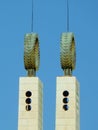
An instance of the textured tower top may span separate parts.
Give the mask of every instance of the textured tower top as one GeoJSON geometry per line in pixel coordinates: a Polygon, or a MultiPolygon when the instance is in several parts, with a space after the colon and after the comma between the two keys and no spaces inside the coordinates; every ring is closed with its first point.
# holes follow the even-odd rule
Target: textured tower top
{"type": "Polygon", "coordinates": [[[35,72],[39,69],[40,56],[39,49],[39,42],[38,35],[35,33],[28,33],[30,34],[26,34],[24,40],[24,64],[25,68],[28,72],[28,76],[35,76],[35,72]]]}
{"type": "Polygon", "coordinates": [[[61,67],[64,71],[65,75],[71,75],[72,74],[72,70],[76,69],[75,68],[76,60],[76,56],[75,43],[74,34],[72,32],[68,32],[66,33],[62,33],[61,39],[60,50],[60,57],[61,67]]]}

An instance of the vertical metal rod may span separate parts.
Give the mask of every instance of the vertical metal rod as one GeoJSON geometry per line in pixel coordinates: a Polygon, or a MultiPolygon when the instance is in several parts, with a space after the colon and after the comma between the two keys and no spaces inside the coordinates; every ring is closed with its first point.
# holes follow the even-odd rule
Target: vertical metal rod
{"type": "Polygon", "coordinates": [[[64,69],[64,76],[72,76],[72,70],[70,69],[64,69]]]}
{"type": "Polygon", "coordinates": [[[33,0],[32,1],[32,7],[31,11],[32,9],[31,18],[31,32],[33,32],[33,16],[34,18],[33,14],[34,16],[33,11],[33,7],[34,9],[33,4],[33,0]]]}
{"type": "Polygon", "coordinates": [[[66,3],[67,9],[66,7],[67,11],[66,10],[67,14],[67,16],[66,14],[67,18],[67,32],[69,32],[69,1],[67,0],[66,3]]]}
{"type": "Polygon", "coordinates": [[[33,77],[31,76],[35,77],[36,75],[36,70],[34,69],[29,69],[27,70],[28,72],[27,76],[29,77],[33,77]]]}

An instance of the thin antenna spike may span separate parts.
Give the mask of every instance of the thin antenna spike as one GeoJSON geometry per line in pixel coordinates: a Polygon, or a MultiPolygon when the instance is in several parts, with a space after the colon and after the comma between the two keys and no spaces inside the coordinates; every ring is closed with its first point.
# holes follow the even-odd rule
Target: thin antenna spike
{"type": "Polygon", "coordinates": [[[31,19],[31,32],[33,32],[33,5],[34,7],[33,3],[34,5],[33,0],[32,1],[32,12],[31,16],[32,14],[31,19]]]}
{"type": "Polygon", "coordinates": [[[67,4],[66,2],[67,8],[67,32],[69,32],[69,1],[67,0],[67,4]]]}

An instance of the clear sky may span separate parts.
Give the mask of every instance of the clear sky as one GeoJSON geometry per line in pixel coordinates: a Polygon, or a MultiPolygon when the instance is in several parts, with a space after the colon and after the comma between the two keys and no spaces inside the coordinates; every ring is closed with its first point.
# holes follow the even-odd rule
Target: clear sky
{"type": "MultiPolygon", "coordinates": [[[[18,102],[19,76],[26,76],[26,72],[24,68],[23,58],[24,44],[24,34],[31,32],[31,0],[0,0],[0,130],[17,130],[18,122],[18,102]]],[[[77,78],[80,83],[81,113],[81,130],[98,130],[98,0],[69,0],[70,6],[70,31],[74,32],[76,41],[76,47],[77,57],[76,68],[73,73],[77,78]]],[[[37,76],[41,79],[44,84],[44,130],[55,130],[55,104],[56,76],[62,76],[63,72],[60,66],[60,41],[61,33],[66,31],[66,0],[34,0],[34,32],[38,33],[40,41],[40,56],[41,54],[40,63],[40,68],[38,72],[37,71],[37,76]]]]}

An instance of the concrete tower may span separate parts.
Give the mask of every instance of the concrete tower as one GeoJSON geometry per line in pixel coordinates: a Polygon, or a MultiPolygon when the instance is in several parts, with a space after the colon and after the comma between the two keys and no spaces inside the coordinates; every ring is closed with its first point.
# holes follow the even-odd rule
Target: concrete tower
{"type": "Polygon", "coordinates": [[[64,71],[64,76],[58,77],[57,76],[56,82],[57,86],[56,87],[56,123],[55,121],[56,129],[54,130],[80,130],[80,113],[79,102],[80,104],[79,97],[79,84],[76,78],[77,77],[72,76],[72,71],[75,67],[76,57],[75,47],[75,43],[74,34],[69,32],[67,33],[63,33],[61,37],[61,50],[60,55],[61,67],[64,71]]]}
{"type": "Polygon", "coordinates": [[[30,33],[32,34],[27,34],[25,35],[24,50],[24,62],[25,68],[28,72],[28,73],[27,77],[20,77],[19,82],[19,106],[18,123],[18,130],[43,130],[43,87],[42,83],[39,79],[39,78],[35,76],[37,71],[39,67],[39,42],[38,35],[34,33],[30,33]]]}

